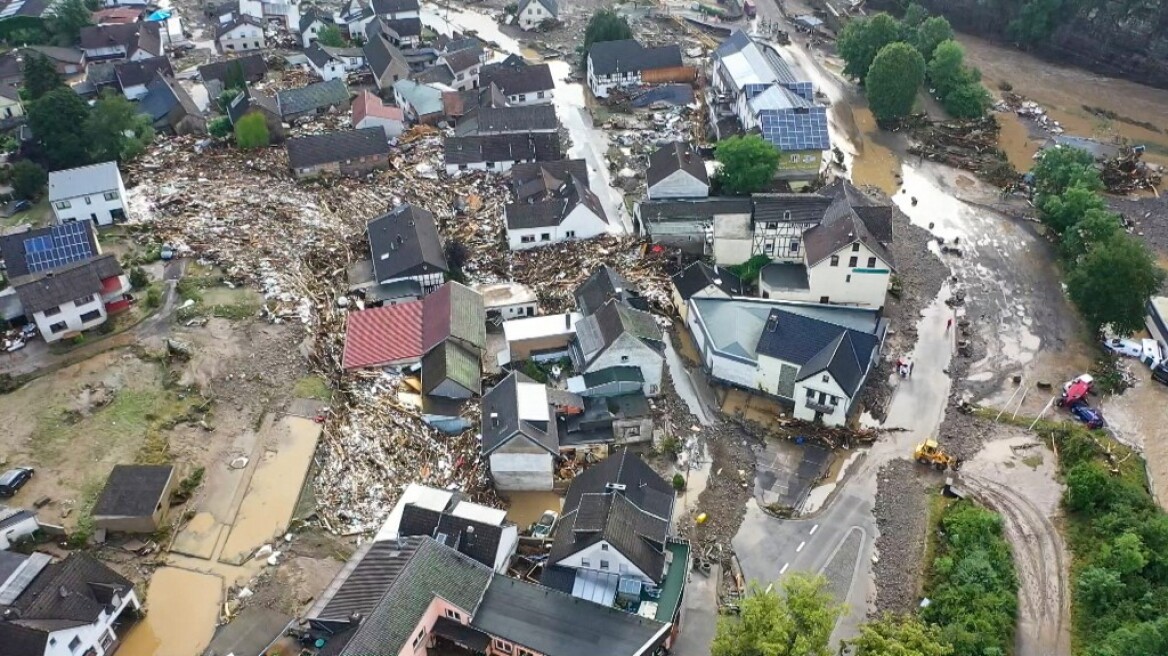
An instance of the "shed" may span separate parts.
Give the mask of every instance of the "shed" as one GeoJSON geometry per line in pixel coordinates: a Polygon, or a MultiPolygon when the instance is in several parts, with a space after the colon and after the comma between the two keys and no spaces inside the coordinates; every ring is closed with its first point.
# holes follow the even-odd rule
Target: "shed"
{"type": "Polygon", "coordinates": [[[93,509],[92,516],[96,528],[119,532],[136,533],[151,533],[157,530],[166,518],[171,494],[176,484],[173,465],[129,465],[123,464],[114,466],[107,480],[106,484],[93,509]]]}

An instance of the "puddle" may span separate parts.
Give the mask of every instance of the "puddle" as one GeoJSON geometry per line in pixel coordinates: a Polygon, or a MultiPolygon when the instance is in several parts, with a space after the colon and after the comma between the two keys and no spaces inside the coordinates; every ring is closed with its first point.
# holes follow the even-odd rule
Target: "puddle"
{"type": "Polygon", "coordinates": [[[799,514],[804,515],[818,511],[826,502],[847,475],[850,469],[864,455],[859,451],[854,451],[839,466],[835,477],[831,482],[815,487],[809,491],[808,495],[799,509],[799,514]]]}
{"type": "Polygon", "coordinates": [[[999,113],[994,116],[1001,127],[999,138],[999,147],[1006,153],[1008,161],[1020,172],[1028,171],[1034,164],[1033,158],[1042,144],[1042,140],[1032,138],[1027,128],[1016,114],[1010,113],[999,113]]]}
{"type": "Polygon", "coordinates": [[[1057,474],[1057,458],[1047,445],[1019,427],[1018,435],[985,443],[977,455],[963,466],[962,472],[997,482],[1007,486],[1032,503],[1049,516],[1055,516],[1059,511],[1062,493],[1057,474]]]}
{"type": "Polygon", "coordinates": [[[162,567],[155,571],[149,583],[146,596],[146,617],[132,628],[118,649],[119,656],[197,656],[211,642],[217,622],[224,586],[220,578],[173,567],[162,567]]]}
{"type": "Polygon", "coordinates": [[[544,492],[510,492],[506,494],[509,505],[507,512],[507,519],[517,525],[522,531],[539,519],[546,510],[561,511],[563,500],[560,496],[550,491],[544,492]]]}

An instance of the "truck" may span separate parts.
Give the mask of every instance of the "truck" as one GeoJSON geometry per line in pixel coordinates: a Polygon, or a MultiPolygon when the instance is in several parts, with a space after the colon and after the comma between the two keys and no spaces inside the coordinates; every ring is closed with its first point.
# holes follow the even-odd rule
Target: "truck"
{"type": "Polygon", "coordinates": [[[752,0],[744,0],[743,5],[743,12],[747,17],[752,19],[756,17],[757,13],[756,6],[752,0]]]}

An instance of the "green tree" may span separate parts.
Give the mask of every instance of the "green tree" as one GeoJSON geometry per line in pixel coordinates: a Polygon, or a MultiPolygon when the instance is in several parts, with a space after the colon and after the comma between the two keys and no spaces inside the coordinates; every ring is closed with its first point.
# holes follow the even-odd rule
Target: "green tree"
{"type": "Polygon", "coordinates": [[[239,60],[233,60],[226,68],[223,81],[223,89],[242,90],[246,88],[246,79],[242,64],[239,60]]]}
{"type": "Polygon", "coordinates": [[[1149,297],[1156,293],[1164,279],[1165,275],[1142,242],[1123,233],[1118,233],[1107,240],[1095,245],[1071,271],[1066,280],[1069,295],[1091,327],[1097,330],[1109,324],[1118,333],[1136,332],[1144,327],[1144,307],[1149,297]]]}
{"type": "Polygon", "coordinates": [[[945,642],[938,627],[926,624],[914,616],[900,616],[886,615],[878,619],[861,625],[859,637],[845,641],[852,656],[950,656],[953,652],[953,647],[945,642]]]}
{"type": "Polygon", "coordinates": [[[216,101],[221,111],[226,113],[232,101],[243,91],[243,87],[227,87],[219,95],[216,101]]]}
{"type": "Polygon", "coordinates": [[[918,90],[924,78],[925,62],[920,53],[905,42],[888,44],[879,53],[873,62],[866,79],[866,86],[870,108],[878,121],[889,121],[907,116],[912,110],[918,90]]]}
{"type": "Polygon", "coordinates": [[[1092,154],[1077,148],[1065,146],[1057,146],[1043,150],[1031,171],[1035,182],[1035,194],[1039,197],[1063,194],[1068,188],[1078,183],[1094,192],[1103,188],[1092,154]]]}
{"type": "Polygon", "coordinates": [[[869,70],[879,52],[886,46],[902,39],[902,27],[896,19],[885,13],[880,13],[870,18],[850,20],[847,24],[837,40],[839,54],[845,61],[844,74],[856,79],[862,83],[866,81],[869,70]]]}
{"type": "Polygon", "coordinates": [[[1139,573],[1148,563],[1148,556],[1139,535],[1128,532],[1115,538],[1111,544],[1104,545],[1100,553],[1100,560],[1106,563],[1113,570],[1124,576],[1139,573]]]}
{"type": "Polygon", "coordinates": [[[947,40],[937,45],[928,64],[928,77],[930,84],[939,98],[944,98],[955,89],[971,81],[968,77],[968,70],[964,64],[964,50],[956,40],[947,40]]]}
{"type": "Polygon", "coordinates": [[[843,608],[835,603],[827,589],[826,578],[798,573],[786,576],[781,583],[781,593],[753,586],[748,595],[742,600],[740,617],[720,619],[711,648],[711,656],[829,656],[830,635],[843,608]]]}
{"type": "Polygon", "coordinates": [[[1107,611],[1119,598],[1123,585],[1118,573],[1110,569],[1099,567],[1089,567],[1084,570],[1076,583],[1076,602],[1082,605],[1087,612],[1107,611]]]}
{"type": "Polygon", "coordinates": [[[252,149],[266,147],[270,142],[269,131],[264,116],[258,112],[246,115],[235,124],[235,139],[238,146],[245,149],[252,149]]]}
{"type": "Polygon", "coordinates": [[[228,117],[217,117],[208,122],[208,133],[213,137],[220,138],[224,138],[232,133],[233,127],[228,117]]]}
{"type": "Polygon", "coordinates": [[[1063,255],[1066,261],[1073,264],[1088,252],[1094,244],[1105,242],[1114,235],[1118,234],[1122,229],[1121,221],[1118,215],[1102,209],[1092,208],[1087,210],[1079,220],[1064,232],[1061,246],[1063,255]]]}
{"type": "Polygon", "coordinates": [[[943,105],[947,113],[956,118],[965,118],[970,119],[982,117],[992,104],[991,96],[984,86],[977,82],[969,82],[958,87],[943,98],[943,105]]]}
{"type": "Polygon", "coordinates": [[[71,168],[89,163],[87,151],[87,137],[85,133],[85,123],[89,113],[89,107],[75,92],[65,86],[48,92],[38,100],[32,103],[28,112],[28,123],[46,160],[53,169],[71,168]]]}
{"type": "Polygon", "coordinates": [[[1046,40],[1071,8],[1066,6],[1066,0],[1027,0],[1023,5],[1016,18],[1008,24],[1007,33],[1020,44],[1033,44],[1046,40]]]}
{"type": "Polygon", "coordinates": [[[921,25],[929,16],[929,11],[915,1],[907,6],[901,21],[906,28],[915,28],[921,25]]]}
{"type": "Polygon", "coordinates": [[[85,132],[88,136],[91,159],[98,162],[109,161],[129,161],[139,156],[152,141],[154,136],[154,131],[148,116],[138,113],[137,105],[129,101],[122,95],[108,89],[95,104],[86,122],[85,132]]]}
{"type": "Polygon", "coordinates": [[[1107,472],[1098,463],[1088,461],[1077,464],[1068,471],[1065,478],[1067,487],[1065,502],[1067,509],[1073,512],[1086,512],[1104,509],[1110,506],[1112,495],[1112,482],[1107,472]]]}
{"type": "Polygon", "coordinates": [[[763,190],[769,186],[778,167],[780,155],[779,151],[770,143],[759,135],[745,135],[731,137],[716,143],[715,158],[721,165],[716,177],[719,187],[725,192],[732,194],[748,194],[763,190]]]}
{"type": "Polygon", "coordinates": [[[47,57],[33,50],[25,50],[24,55],[23,71],[24,87],[29,100],[37,100],[50,91],[64,86],[63,82],[54,65],[47,57]]]}
{"type": "Polygon", "coordinates": [[[1076,183],[1059,195],[1044,195],[1039,197],[1037,202],[1042,222],[1061,236],[1085,217],[1086,213],[1091,210],[1104,210],[1106,206],[1101,197],[1081,183],[1076,183]]]}
{"type": "Polygon", "coordinates": [[[953,29],[946,18],[939,16],[926,18],[917,28],[913,37],[913,44],[927,61],[931,59],[937,46],[946,41],[953,40],[955,36],[953,29]]]}
{"type": "Polygon", "coordinates": [[[21,160],[12,166],[11,173],[11,181],[14,196],[20,199],[33,200],[40,196],[47,182],[48,176],[44,169],[38,165],[28,160],[21,160]]]}
{"type": "Polygon", "coordinates": [[[336,47],[345,47],[347,44],[339,28],[335,25],[329,24],[322,29],[318,36],[318,42],[321,46],[336,47]]]}
{"type": "Polygon", "coordinates": [[[609,10],[600,10],[593,15],[586,28],[585,32],[581,67],[587,69],[587,55],[593,44],[600,42],[633,39],[633,33],[626,19],[609,10]]]}
{"type": "Polygon", "coordinates": [[[74,46],[78,41],[81,28],[94,24],[91,19],[92,12],[86,5],[84,0],[62,0],[54,6],[54,13],[48,22],[49,28],[60,46],[74,46]]]}

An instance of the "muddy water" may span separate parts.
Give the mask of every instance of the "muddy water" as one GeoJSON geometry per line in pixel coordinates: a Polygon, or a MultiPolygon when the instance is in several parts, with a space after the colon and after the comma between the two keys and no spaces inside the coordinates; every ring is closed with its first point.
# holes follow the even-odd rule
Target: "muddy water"
{"type": "Polygon", "coordinates": [[[889,195],[894,195],[901,185],[898,178],[901,168],[900,159],[891,149],[881,143],[889,138],[887,134],[881,133],[871,112],[867,107],[858,105],[851,107],[843,106],[833,107],[833,111],[845,111],[851,113],[859,138],[851,144],[856,152],[852,159],[851,169],[851,180],[858,185],[869,185],[877,187],[889,195]]]}
{"type": "Polygon", "coordinates": [[[146,599],[146,617],[134,626],[118,650],[119,656],[198,656],[213,637],[223,593],[223,584],[221,578],[173,567],[162,567],[155,571],[149,583],[146,599]]]}
{"type": "Polygon", "coordinates": [[[1019,171],[1023,172],[1028,171],[1034,164],[1034,156],[1043,144],[1043,140],[1033,138],[1028,129],[1017,115],[1013,113],[999,113],[994,116],[1001,127],[1001,131],[999,135],[999,147],[1006,153],[1008,161],[1019,171]]]}
{"type": "Polygon", "coordinates": [[[521,531],[525,529],[540,518],[545,511],[552,510],[558,513],[561,511],[563,500],[560,496],[550,491],[545,492],[511,492],[506,494],[509,504],[507,512],[507,519],[517,525],[521,531]]]}

